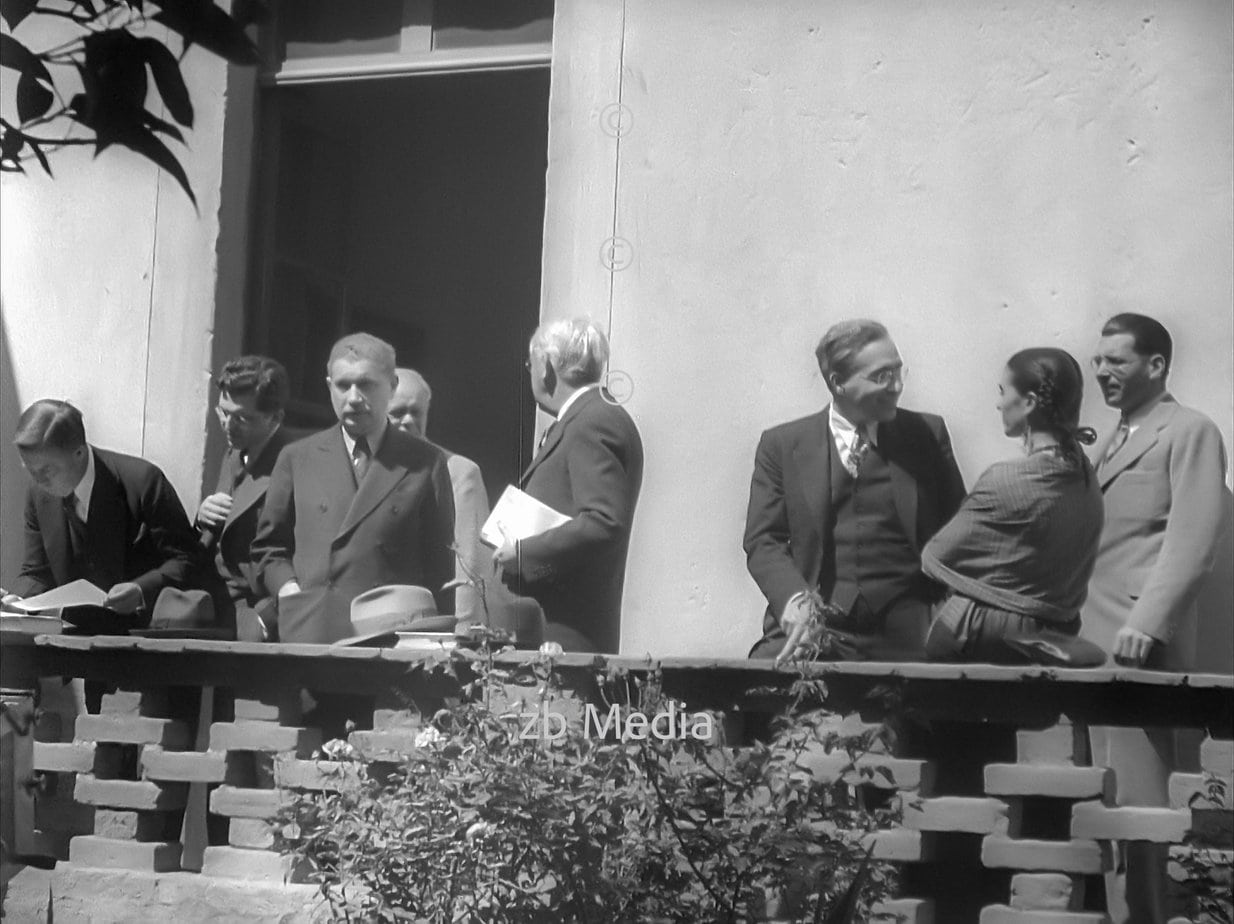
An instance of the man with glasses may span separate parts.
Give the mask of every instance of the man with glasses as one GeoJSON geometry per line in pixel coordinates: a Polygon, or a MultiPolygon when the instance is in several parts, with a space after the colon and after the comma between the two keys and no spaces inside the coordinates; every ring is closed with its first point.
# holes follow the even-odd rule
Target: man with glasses
{"type": "MultiPolygon", "coordinates": [[[[1082,617],[1082,633],[1104,647],[1119,665],[1186,672],[1196,667],[1197,596],[1214,563],[1218,543],[1227,527],[1226,450],[1218,426],[1204,414],[1180,404],[1169,394],[1166,383],[1172,360],[1172,340],[1164,325],[1144,315],[1123,312],[1104,325],[1092,366],[1107,405],[1120,411],[1120,422],[1096,451],[1096,472],[1104,495],[1105,519],[1096,565],[1082,617]]],[[[1118,805],[1169,806],[1168,779],[1172,771],[1185,768],[1197,760],[1195,736],[1165,728],[1093,727],[1093,765],[1115,768],[1118,805]]],[[[1166,846],[1127,842],[1116,871],[1106,877],[1112,921],[1166,922],[1166,846]]]]}
{"type": "Polygon", "coordinates": [[[270,598],[261,582],[250,548],[262,511],[271,474],[281,449],[294,438],[282,424],[289,393],[288,375],[282,365],[268,356],[243,356],[226,363],[215,381],[219,393],[215,411],[228,445],[219,474],[216,491],[203,499],[194,519],[204,548],[213,553],[216,569],[226,584],[228,595],[236,613],[237,635],[243,640],[260,640],[269,636],[274,620],[270,598]]]}
{"type": "Polygon", "coordinates": [[[920,550],[928,539],[954,514],[966,493],[942,418],[898,408],[905,373],[902,360],[884,325],[870,320],[850,320],[833,325],[820,340],[815,357],[833,400],[822,412],[765,431],[757,448],[744,540],[748,569],[768,601],[763,636],[750,653],[753,658],[788,658],[808,651],[820,634],[819,603],[830,604],[827,625],[838,645],[830,656],[848,660],[922,660],[931,606],[941,591],[920,572],[920,550]]]}

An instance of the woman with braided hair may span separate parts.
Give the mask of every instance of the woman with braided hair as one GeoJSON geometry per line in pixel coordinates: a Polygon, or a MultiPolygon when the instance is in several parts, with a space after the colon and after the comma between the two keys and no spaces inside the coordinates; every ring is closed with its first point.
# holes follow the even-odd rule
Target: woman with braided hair
{"type": "Polygon", "coordinates": [[[993,465],[981,477],[952,520],[933,537],[922,553],[923,572],[948,587],[951,592],[936,613],[925,645],[930,659],[1018,663],[1038,659],[1075,663],[1099,663],[1105,659],[1099,650],[1078,640],[1080,613],[1094,565],[1103,523],[1103,501],[1098,481],[1079,444],[1092,444],[1095,432],[1079,425],[1083,380],[1080,366],[1068,352],[1054,348],[1033,348],[1016,353],[1007,363],[999,388],[998,406],[1006,435],[1022,441],[1022,457],[993,465]]]}

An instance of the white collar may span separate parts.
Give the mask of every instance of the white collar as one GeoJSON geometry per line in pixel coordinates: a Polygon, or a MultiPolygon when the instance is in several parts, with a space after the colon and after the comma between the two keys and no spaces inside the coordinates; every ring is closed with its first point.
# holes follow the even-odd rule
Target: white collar
{"type": "Polygon", "coordinates": [[[590,391],[600,388],[600,383],[597,382],[584,386],[573,393],[567,398],[556,415],[556,420],[560,421],[565,415],[568,410],[581,396],[590,391]]]}
{"type": "MultiPolygon", "coordinates": [[[[829,426],[834,438],[847,450],[851,449],[857,434],[857,427],[843,416],[833,402],[829,407],[829,426]]],[[[877,447],[877,422],[870,422],[865,425],[863,429],[868,442],[873,446],[877,447]]]]}
{"type": "MultiPolygon", "coordinates": [[[[384,440],[387,430],[390,425],[387,419],[383,418],[381,430],[375,438],[369,438],[368,441],[370,458],[375,458],[384,440]]],[[[346,430],[340,426],[347,451],[349,457],[354,457],[354,453],[356,441],[346,430]]]]}
{"type": "Polygon", "coordinates": [[[87,456],[87,468],[85,473],[74,489],[78,514],[84,523],[87,519],[92,493],[96,478],[94,456],[92,447],[86,444],[87,456]]]}

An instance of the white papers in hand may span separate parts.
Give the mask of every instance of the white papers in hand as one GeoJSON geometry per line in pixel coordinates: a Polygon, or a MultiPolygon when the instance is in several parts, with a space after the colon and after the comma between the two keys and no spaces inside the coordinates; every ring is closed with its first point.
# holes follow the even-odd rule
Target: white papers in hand
{"type": "Polygon", "coordinates": [[[12,609],[26,613],[30,613],[81,605],[102,605],[107,596],[106,592],[84,579],[78,579],[42,594],[7,604],[12,609]]]}
{"type": "Polygon", "coordinates": [[[537,535],[568,522],[572,519],[534,498],[511,484],[503,492],[481,530],[480,539],[491,547],[498,548],[503,545],[506,539],[521,540],[537,535]]]}

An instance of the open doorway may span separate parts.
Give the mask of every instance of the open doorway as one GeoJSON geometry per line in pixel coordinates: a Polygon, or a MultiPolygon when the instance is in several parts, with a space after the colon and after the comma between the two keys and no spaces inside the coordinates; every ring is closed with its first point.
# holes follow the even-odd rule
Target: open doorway
{"type": "Polygon", "coordinates": [[[258,222],[261,233],[254,276],[259,290],[248,318],[248,348],[276,357],[288,366],[294,399],[288,418],[292,426],[320,428],[332,424],[323,366],[331,343],[345,333],[364,329],[394,344],[400,364],[418,369],[434,389],[428,438],[479,463],[492,496],[517,477],[530,454],[535,417],[523,367],[527,338],[538,321],[547,147],[548,68],[470,73],[422,74],[272,87],[264,91],[258,222]]]}

